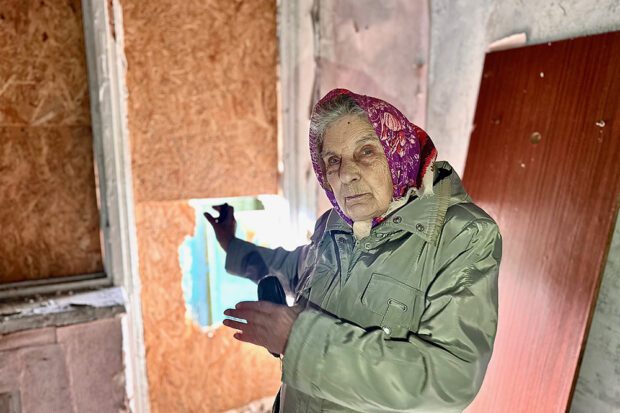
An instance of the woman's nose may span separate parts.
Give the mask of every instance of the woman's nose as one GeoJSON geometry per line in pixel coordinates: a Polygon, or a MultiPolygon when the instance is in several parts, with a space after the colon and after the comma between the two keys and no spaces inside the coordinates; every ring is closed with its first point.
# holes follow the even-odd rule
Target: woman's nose
{"type": "Polygon", "coordinates": [[[355,181],[360,179],[360,171],[358,166],[355,162],[346,160],[341,160],[340,171],[339,177],[342,183],[347,184],[355,181]]]}

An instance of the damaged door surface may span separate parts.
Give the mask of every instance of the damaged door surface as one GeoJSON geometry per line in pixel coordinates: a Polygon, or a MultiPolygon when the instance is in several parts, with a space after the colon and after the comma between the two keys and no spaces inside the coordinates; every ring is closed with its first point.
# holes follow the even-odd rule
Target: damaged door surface
{"type": "Polygon", "coordinates": [[[499,324],[494,353],[483,387],[467,412],[565,412],[569,404],[600,281],[618,208],[620,145],[620,32],[600,35],[492,53],[487,55],[483,71],[476,116],[463,180],[475,201],[496,218],[504,236],[504,254],[500,279],[499,324]]]}

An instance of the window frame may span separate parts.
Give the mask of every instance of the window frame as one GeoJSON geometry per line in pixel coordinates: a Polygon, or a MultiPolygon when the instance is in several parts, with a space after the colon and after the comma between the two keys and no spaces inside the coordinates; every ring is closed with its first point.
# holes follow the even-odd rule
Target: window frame
{"type": "MultiPolygon", "coordinates": [[[[123,338],[123,355],[125,367],[127,396],[131,412],[149,413],[149,408],[140,291],[140,287],[131,167],[131,157],[127,119],[127,92],[125,83],[126,65],[124,50],[122,11],[119,1],[82,0],[82,12],[93,139],[94,160],[99,197],[100,224],[104,272],[11,283],[0,285],[0,300],[33,297],[57,293],[66,296],[77,290],[94,290],[93,300],[88,299],[79,306],[97,307],[96,301],[99,296],[121,295],[123,303],[115,301],[112,306],[124,306],[125,313],[122,320],[123,338]]],[[[32,328],[55,324],[54,320],[29,321],[24,318],[23,328],[32,328]]],[[[58,324],[63,325],[72,322],[83,322],[84,318],[74,314],[58,324]]],[[[53,300],[39,304],[30,298],[31,306],[57,306],[53,300]]],[[[66,311],[59,307],[56,312],[66,311]]],[[[19,307],[16,300],[15,308],[19,307]]]]}
{"type": "Polygon", "coordinates": [[[94,0],[82,0],[82,12],[92,126],[95,175],[98,191],[103,263],[103,272],[54,277],[40,280],[27,280],[0,284],[0,300],[116,286],[131,287],[131,275],[135,270],[136,243],[131,178],[130,152],[126,121],[125,99],[126,95],[124,82],[125,66],[122,33],[111,22],[117,23],[121,19],[118,1],[111,4],[94,0]]]}

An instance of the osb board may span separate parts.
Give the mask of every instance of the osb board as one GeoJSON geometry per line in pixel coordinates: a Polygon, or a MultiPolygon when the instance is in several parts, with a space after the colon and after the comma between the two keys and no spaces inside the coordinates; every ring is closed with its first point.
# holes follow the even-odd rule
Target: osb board
{"type": "Polygon", "coordinates": [[[96,199],[90,124],[88,88],[80,1],[59,0],[25,1],[21,0],[4,0],[0,5],[0,229],[0,283],[103,271],[99,237],[99,216],[96,199]]]}
{"type": "Polygon", "coordinates": [[[103,271],[99,233],[99,214],[96,202],[94,170],[90,126],[73,126],[69,127],[0,127],[0,229],[0,283],[103,271]]]}
{"type": "Polygon", "coordinates": [[[142,286],[142,301],[149,393],[152,413],[187,412],[220,412],[245,405],[254,400],[275,395],[279,386],[281,374],[280,363],[263,348],[240,342],[232,338],[233,331],[225,327],[215,330],[211,337],[185,319],[185,308],[181,287],[181,270],[179,265],[178,248],[186,236],[194,232],[194,211],[185,201],[139,203],[136,207],[136,216],[140,270],[142,286]]]}
{"type": "Polygon", "coordinates": [[[90,125],[88,86],[83,34],[81,7],[80,0],[40,0],[36,1],[14,0],[3,0],[0,4],[0,126],[46,126],[90,125]]]}
{"type": "Polygon", "coordinates": [[[122,0],[126,57],[128,62],[127,83],[129,97],[128,116],[132,153],[135,198],[136,202],[277,193],[277,144],[276,69],[277,49],[275,0],[234,1],[230,0],[158,0],[154,1],[122,0]]]}

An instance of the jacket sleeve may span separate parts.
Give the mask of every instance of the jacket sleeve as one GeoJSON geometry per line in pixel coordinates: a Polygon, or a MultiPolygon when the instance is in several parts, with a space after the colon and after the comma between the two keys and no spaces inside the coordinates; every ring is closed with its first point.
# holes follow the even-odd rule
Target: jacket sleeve
{"type": "MultiPolygon", "coordinates": [[[[306,258],[312,244],[300,246],[292,251],[279,247],[274,249],[259,246],[237,238],[233,238],[229,245],[225,263],[225,268],[227,272],[247,278],[257,283],[264,277],[269,274],[277,276],[288,294],[294,294],[298,285],[304,269],[306,258]]],[[[312,242],[322,235],[329,210],[316,221],[312,242]]]]}
{"type": "Polygon", "coordinates": [[[315,310],[303,311],[295,322],[287,343],[283,363],[283,381],[305,393],[337,403],[362,412],[392,412],[461,411],[473,400],[481,385],[490,358],[497,325],[497,282],[502,246],[501,236],[495,222],[487,219],[476,219],[455,232],[438,252],[433,278],[426,292],[427,303],[420,320],[418,334],[410,333],[407,340],[384,339],[382,329],[367,330],[315,310]],[[442,250],[451,252],[448,258],[442,250]]]}
{"type": "Polygon", "coordinates": [[[280,247],[274,249],[258,246],[254,244],[240,239],[234,238],[229,245],[229,250],[226,256],[225,267],[227,272],[247,278],[257,283],[262,278],[269,274],[277,276],[286,292],[290,294],[294,292],[298,283],[300,270],[299,265],[302,261],[307,251],[308,245],[298,247],[292,251],[287,250],[280,247]]]}

